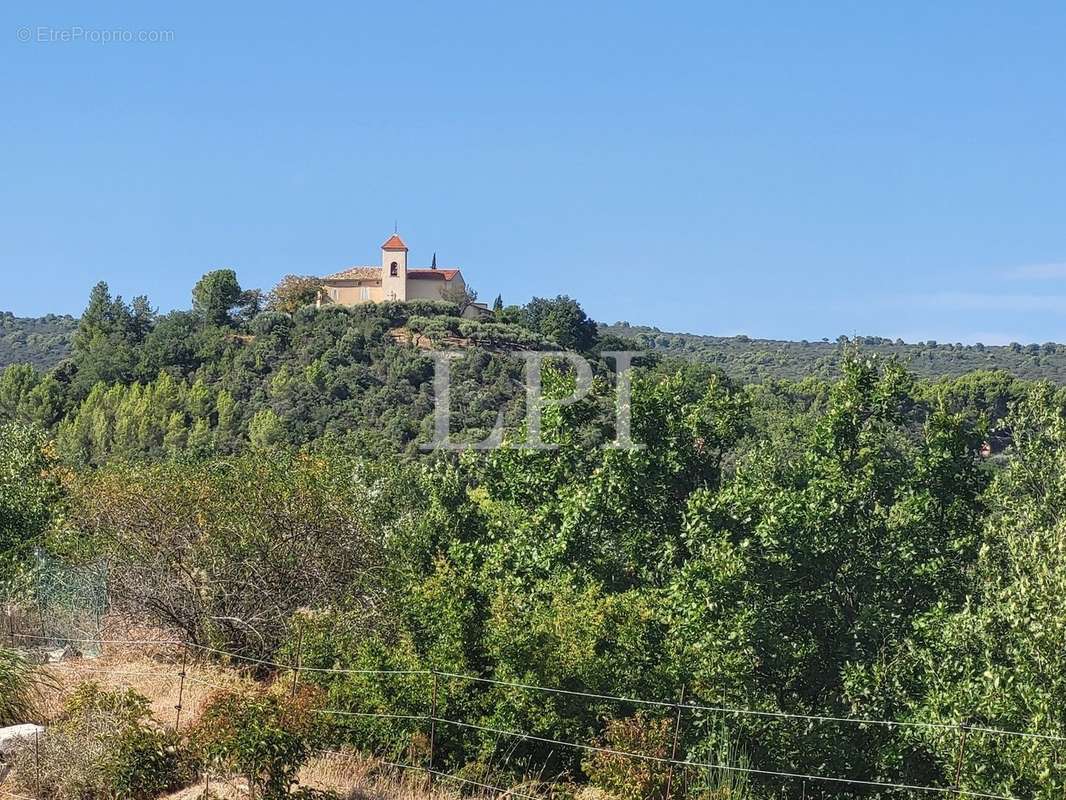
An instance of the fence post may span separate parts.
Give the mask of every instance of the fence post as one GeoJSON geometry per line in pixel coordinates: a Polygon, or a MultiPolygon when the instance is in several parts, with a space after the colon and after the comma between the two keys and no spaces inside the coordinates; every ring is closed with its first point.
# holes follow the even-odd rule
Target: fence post
{"type": "Polygon", "coordinates": [[[37,607],[39,619],[39,627],[41,643],[39,647],[45,648],[48,643],[46,628],[44,607],[39,585],[38,584],[36,595],[37,607]]]}
{"type": "Polygon", "coordinates": [[[956,770],[954,788],[957,793],[960,787],[962,770],[966,745],[968,729],[966,725],[961,725],[961,731],[960,742],[956,770]]]}
{"type": "Polygon", "coordinates": [[[296,664],[293,670],[293,674],[291,692],[291,697],[295,698],[297,690],[299,672],[302,665],[302,649],[304,633],[302,626],[298,633],[296,664]]]}
{"type": "Polygon", "coordinates": [[[682,720],[683,707],[686,688],[684,683],[681,688],[680,694],[677,706],[677,712],[669,767],[665,795],[665,800],[670,800],[671,794],[674,771],[674,762],[676,761],[682,720]]]}
{"type": "Polygon", "coordinates": [[[180,722],[183,705],[184,688],[186,679],[187,671],[188,647],[187,642],[183,645],[181,669],[180,673],[179,692],[176,706],[175,731],[178,731],[180,727],[180,722]]]}
{"type": "Polygon", "coordinates": [[[429,784],[432,785],[434,780],[435,733],[435,729],[437,717],[438,675],[435,669],[432,673],[433,680],[431,702],[430,729],[428,762],[427,773],[429,784]]]}

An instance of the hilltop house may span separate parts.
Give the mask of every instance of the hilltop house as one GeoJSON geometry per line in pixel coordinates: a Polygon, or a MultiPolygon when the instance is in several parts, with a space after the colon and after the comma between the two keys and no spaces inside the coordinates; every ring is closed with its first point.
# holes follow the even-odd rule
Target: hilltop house
{"type": "MultiPolygon", "coordinates": [[[[352,305],[390,301],[407,301],[419,299],[446,299],[457,301],[466,294],[466,283],[459,268],[438,268],[435,254],[430,268],[409,268],[407,262],[408,248],[399,235],[394,233],[381,247],[381,266],[353,266],[323,278],[317,305],[333,304],[352,305]]],[[[488,309],[480,304],[463,303],[465,316],[477,316],[488,309]]]]}

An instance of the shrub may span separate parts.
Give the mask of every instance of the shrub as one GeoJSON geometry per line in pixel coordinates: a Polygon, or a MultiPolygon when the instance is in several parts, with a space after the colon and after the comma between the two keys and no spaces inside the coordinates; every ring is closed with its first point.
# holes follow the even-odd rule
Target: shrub
{"type": "Polygon", "coordinates": [[[619,800],[657,800],[664,798],[670,767],[657,759],[670,759],[672,750],[673,724],[669,718],[652,719],[642,712],[628,718],[608,720],[600,747],[620,752],[615,753],[600,751],[592,753],[582,765],[592,785],[605,791],[619,800]],[[631,753],[646,756],[641,758],[620,753],[631,753]]]}
{"type": "Polygon", "coordinates": [[[489,322],[481,322],[474,320],[463,320],[458,322],[458,333],[478,344],[493,347],[500,347],[515,346],[528,349],[553,350],[560,349],[554,342],[540,335],[518,325],[489,322]]]}
{"type": "Polygon", "coordinates": [[[314,710],[320,693],[311,687],[303,687],[293,698],[278,690],[257,687],[249,690],[220,692],[211,697],[189,735],[194,749],[206,762],[244,777],[259,796],[266,800],[289,796],[301,766],[318,742],[318,718],[314,710]]]}
{"type": "MultiPolygon", "coordinates": [[[[302,664],[312,668],[338,668],[350,671],[343,673],[310,673],[305,680],[318,684],[324,694],[322,705],[344,712],[353,711],[418,716],[426,713],[431,704],[432,680],[428,676],[414,673],[376,674],[380,670],[414,671],[427,666],[417,655],[415,644],[409,636],[384,639],[380,635],[369,634],[353,615],[328,614],[307,622],[302,647],[302,664]]],[[[326,715],[330,746],[343,744],[393,760],[419,763],[428,754],[428,726],[417,720],[339,715],[326,715]]],[[[441,689],[438,710],[442,714],[446,713],[448,692],[446,687],[441,689]]],[[[296,659],[291,643],[285,658],[291,662],[296,659]]],[[[460,670],[463,666],[445,662],[444,667],[460,670]]],[[[438,729],[438,747],[445,733],[438,729]]]]}
{"type": "Polygon", "coordinates": [[[0,727],[28,722],[35,716],[36,708],[39,697],[40,677],[33,667],[21,654],[16,651],[0,647],[0,727]]]}
{"type": "Polygon", "coordinates": [[[442,316],[412,316],[407,320],[406,327],[413,332],[424,333],[436,338],[451,335],[455,335],[459,332],[461,323],[458,318],[442,316]]]}
{"type": "Polygon", "coordinates": [[[148,700],[132,690],[107,691],[93,683],[83,683],[65,702],[62,715],[39,740],[39,757],[31,750],[24,749],[16,755],[14,767],[17,782],[25,789],[32,789],[39,779],[40,797],[55,800],[80,800],[85,797],[150,798],[181,787],[194,773],[193,764],[179,749],[176,734],[161,727],[150,714],[148,700]]]}
{"type": "Polygon", "coordinates": [[[430,321],[429,318],[418,316],[412,316],[407,320],[406,327],[411,331],[416,332],[422,332],[430,321]]]}
{"type": "Polygon", "coordinates": [[[406,309],[408,314],[428,317],[437,316],[457,316],[459,312],[457,305],[455,303],[441,300],[412,300],[406,302],[406,309]]]}
{"type": "Polygon", "coordinates": [[[454,303],[444,301],[422,300],[405,301],[388,301],[381,303],[354,307],[353,314],[365,314],[386,319],[390,325],[403,325],[413,316],[425,317],[448,316],[459,316],[459,307],[454,303]]]}
{"type": "Polygon", "coordinates": [[[285,314],[271,311],[267,311],[256,316],[252,321],[249,327],[252,333],[258,336],[265,336],[277,332],[286,332],[291,328],[292,324],[290,317],[285,314]]]}
{"type": "MultiPolygon", "coordinates": [[[[393,492],[408,490],[402,483],[369,477],[371,470],[355,473],[360,464],[346,457],[307,456],[278,450],[265,457],[255,451],[227,462],[157,464],[149,467],[120,466],[81,475],[73,491],[80,525],[109,564],[109,591],[113,610],[135,621],[180,629],[190,640],[246,655],[269,659],[287,631],[289,617],[296,609],[354,598],[360,605],[383,591],[377,581],[383,546],[379,518],[389,519],[385,502],[400,502],[393,492]],[[368,482],[352,479],[367,474],[368,482]]],[[[257,421],[257,433],[270,440],[273,417],[257,421]]]]}

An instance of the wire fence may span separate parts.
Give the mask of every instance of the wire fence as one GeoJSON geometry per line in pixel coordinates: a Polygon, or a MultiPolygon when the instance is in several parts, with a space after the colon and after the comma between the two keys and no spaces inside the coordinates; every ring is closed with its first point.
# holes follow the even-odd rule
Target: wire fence
{"type": "MultiPolygon", "coordinates": [[[[867,791],[901,792],[924,796],[946,795],[993,800],[1025,800],[1015,796],[971,789],[961,784],[968,743],[973,735],[1043,741],[1057,749],[1066,736],[1042,732],[1020,731],[957,723],[801,714],[705,704],[682,698],[676,701],[630,697],[510,681],[474,675],[422,669],[353,669],[304,666],[299,653],[295,664],[260,659],[199,644],[171,639],[114,639],[51,636],[8,631],[12,641],[26,646],[75,645],[100,652],[108,646],[125,647],[174,648],[168,666],[174,666],[174,672],[95,666],[90,659],[49,664],[47,668],[79,674],[104,674],[113,679],[169,677],[176,683],[173,728],[180,729],[189,685],[198,685],[222,691],[236,688],[212,675],[198,672],[212,658],[221,658],[278,673],[290,673],[293,695],[302,676],[343,675],[377,676],[386,679],[410,677],[426,681],[430,701],[422,713],[323,707],[311,709],[314,713],[332,719],[389,720],[416,724],[428,739],[428,752],[419,764],[385,760],[379,763],[399,770],[420,772],[429,782],[438,779],[485,790],[506,797],[537,797],[518,790],[440,770],[437,749],[439,730],[470,731],[516,742],[530,742],[581,754],[599,754],[658,766],[669,771],[665,796],[669,800],[674,769],[711,771],[802,783],[805,792],[807,784],[867,791]],[[939,786],[783,769],[775,769],[694,759],[678,753],[678,743],[686,717],[698,711],[768,720],[800,720],[812,724],[833,724],[928,730],[958,737],[958,764],[953,785],[939,786]],[[437,695],[442,682],[459,682],[508,688],[529,693],[567,696],[676,713],[673,731],[673,749],[669,756],[651,754],[458,719],[442,712],[437,695]]],[[[320,750],[321,755],[335,758],[354,754],[336,750],[320,750]]]]}

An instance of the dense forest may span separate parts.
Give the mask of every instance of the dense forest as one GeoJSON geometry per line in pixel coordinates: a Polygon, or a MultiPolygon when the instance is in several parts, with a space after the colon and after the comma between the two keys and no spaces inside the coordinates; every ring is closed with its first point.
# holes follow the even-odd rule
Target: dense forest
{"type": "MultiPolygon", "coordinates": [[[[265,295],[241,289],[233,272],[219,271],[196,284],[191,309],[158,316],[143,297],[127,303],[98,284],[71,338],[69,356],[51,365],[11,364],[0,377],[0,573],[10,604],[38,605],[42,561],[105,574],[110,612],[203,645],[265,661],[298,659],[312,672],[305,682],[339,707],[417,717],[429,705],[477,726],[433,731],[440,768],[476,778],[489,768],[551,780],[561,797],[588,783],[610,798],[673,798],[901,797],[879,782],[1038,800],[1063,797],[1066,775],[1056,739],[1066,734],[1066,401],[1054,382],[1021,379],[1012,369],[1051,368],[1058,351],[968,350],[925,345],[937,358],[880,358],[885,343],[791,345],[778,373],[758,363],[759,342],[745,342],[720,360],[723,344],[621,326],[598,328],[571,298],[535,299],[522,306],[497,305],[492,319],[468,320],[445,301],[314,309],[296,278],[265,295]],[[581,351],[594,366],[593,390],[579,402],[546,406],[541,433],[556,449],[524,450],[522,365],[514,354],[529,349],[581,351]],[[504,407],[505,446],[487,451],[421,453],[432,434],[434,347],[462,350],[451,372],[456,437],[480,440],[504,407]],[[662,770],[630,769],[596,747],[681,754],[691,764],[717,764],[703,779],[663,785],[662,770]],[[653,350],[627,374],[635,449],[612,449],[619,377],[603,352],[628,348],[653,350]],[[672,711],[606,697],[674,699],[682,693],[698,710],[674,733],[672,711]],[[842,776],[851,783],[796,782],[783,774],[842,776]],[[411,677],[418,669],[454,676],[436,685],[411,677]],[[586,742],[585,755],[552,746],[554,740],[586,742]],[[571,694],[525,692],[515,683],[566,690],[571,694]],[[499,730],[530,734],[501,745],[499,730]],[[853,718],[893,721],[893,725],[847,724],[853,718]],[[1006,367],[954,375],[972,365],[1006,367]],[[759,710],[761,717],[715,709],[759,710]]],[[[409,720],[370,717],[304,726],[297,735],[400,757],[425,733],[409,720]]],[[[544,367],[548,397],[568,397],[576,376],[561,363],[544,367]]],[[[220,705],[206,725],[219,751],[224,720],[253,712],[220,705]]]]}
{"type": "MultiPolygon", "coordinates": [[[[746,383],[780,379],[799,380],[808,377],[834,378],[840,375],[844,343],[858,344],[869,354],[896,358],[915,374],[924,378],[955,377],[979,370],[1003,370],[1021,378],[1066,384],[1066,346],[1052,342],[997,345],[927,342],[911,343],[874,336],[839,337],[835,340],[797,341],[755,339],[745,336],[712,336],[665,332],[653,327],[617,323],[598,325],[600,336],[622,338],[656,354],[707,363],[719,367],[729,378],[746,383]]],[[[79,321],[71,317],[50,315],[42,318],[21,318],[0,311],[0,369],[15,363],[29,363],[44,370],[51,368],[70,355],[73,336],[79,321]]]]}

